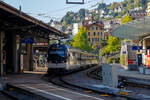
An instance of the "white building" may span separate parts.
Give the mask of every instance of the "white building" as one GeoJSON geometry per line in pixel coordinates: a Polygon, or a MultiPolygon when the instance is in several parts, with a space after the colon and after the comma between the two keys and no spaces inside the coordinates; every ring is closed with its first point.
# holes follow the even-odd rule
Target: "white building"
{"type": "Polygon", "coordinates": [[[150,16],[150,2],[148,2],[147,5],[147,12],[146,10],[147,16],[150,16]]]}
{"type": "Polygon", "coordinates": [[[62,26],[61,26],[60,22],[56,21],[53,21],[51,24],[51,26],[61,31],[62,30],[62,26]]]}
{"type": "Polygon", "coordinates": [[[77,34],[79,26],[78,23],[74,23],[73,26],[72,35],[75,36],[77,34]]]}

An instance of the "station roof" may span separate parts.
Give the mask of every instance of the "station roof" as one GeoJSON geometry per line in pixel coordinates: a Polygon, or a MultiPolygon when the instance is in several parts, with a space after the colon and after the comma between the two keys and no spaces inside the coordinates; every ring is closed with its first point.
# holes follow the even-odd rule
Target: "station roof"
{"type": "Polygon", "coordinates": [[[45,34],[49,34],[48,35],[44,37],[47,38],[50,36],[52,36],[67,38],[68,36],[68,35],[56,29],[41,21],[35,18],[30,16],[23,12],[11,6],[4,2],[0,1],[0,24],[1,22],[0,30],[15,30],[15,32],[20,32],[24,33],[26,32],[25,30],[31,31],[33,32],[40,33],[40,35],[44,36],[45,34]]]}
{"type": "Polygon", "coordinates": [[[146,16],[140,19],[136,20],[135,20],[129,23],[125,24],[122,25],[116,28],[112,31],[112,35],[120,38],[124,38],[134,40],[139,40],[145,37],[150,35],[150,17],[148,16],[146,16]]]}

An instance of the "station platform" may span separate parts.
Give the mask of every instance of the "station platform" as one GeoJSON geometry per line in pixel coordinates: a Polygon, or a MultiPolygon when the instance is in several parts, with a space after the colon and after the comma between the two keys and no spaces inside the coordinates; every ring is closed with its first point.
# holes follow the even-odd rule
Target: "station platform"
{"type": "Polygon", "coordinates": [[[7,77],[3,77],[4,82],[8,84],[10,87],[15,89],[16,88],[27,92],[31,95],[33,96],[40,97],[44,98],[40,100],[103,100],[105,99],[95,97],[95,96],[90,95],[78,92],[68,89],[54,85],[48,82],[41,78],[45,78],[42,76],[46,73],[42,72],[34,72],[26,71],[25,73],[21,74],[15,74],[7,75],[7,77]]]}
{"type": "MultiPolygon", "coordinates": [[[[109,95],[115,95],[116,97],[120,97],[132,99],[143,100],[150,100],[150,96],[148,94],[144,94],[140,92],[142,91],[139,92],[135,91],[137,92],[130,90],[120,90],[120,89],[107,86],[102,85],[102,81],[100,80],[95,80],[88,77],[87,78],[86,71],[82,71],[84,72],[80,72],[76,74],[73,74],[70,76],[63,77],[63,81],[64,79],[67,83],[72,84],[75,86],[86,89],[88,89],[95,92],[108,94],[109,95]]],[[[125,99],[118,98],[120,99],[116,98],[114,99],[123,100],[125,99]]]]}
{"type": "Polygon", "coordinates": [[[118,75],[119,77],[123,77],[127,79],[128,82],[136,83],[137,84],[150,85],[150,75],[142,74],[138,71],[130,71],[126,70],[121,67],[119,68],[118,69],[118,75]]]}
{"type": "MultiPolygon", "coordinates": [[[[44,100],[83,100],[112,100],[113,97],[110,96],[111,99],[104,99],[100,97],[93,96],[88,94],[75,91],[54,85],[46,81],[42,80],[44,74],[46,73],[42,72],[32,72],[28,71],[22,74],[20,74],[6,75],[8,76],[3,78],[4,82],[10,85],[15,88],[16,87],[22,89],[20,90],[28,91],[30,94],[42,97],[44,97],[45,98],[41,100],[44,100]]],[[[150,100],[150,96],[148,95],[137,93],[136,93],[132,91],[122,90],[101,85],[101,82],[98,80],[96,81],[92,79],[92,80],[87,77],[86,72],[79,72],[76,74],[72,74],[72,76],[68,76],[63,78],[66,79],[70,82],[79,87],[81,87],[90,91],[94,91],[100,93],[99,95],[100,96],[101,94],[101,93],[106,94],[115,95],[115,100],[119,97],[121,96],[126,98],[135,99],[146,100],[150,100]]],[[[120,99],[123,100],[125,99],[120,99]]],[[[120,100],[119,98],[118,100],[120,100]]]]}

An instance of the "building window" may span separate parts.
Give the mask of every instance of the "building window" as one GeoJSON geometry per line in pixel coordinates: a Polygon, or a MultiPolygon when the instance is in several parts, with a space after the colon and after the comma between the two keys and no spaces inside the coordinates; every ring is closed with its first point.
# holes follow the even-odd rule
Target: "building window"
{"type": "Polygon", "coordinates": [[[97,38],[97,41],[99,41],[99,38],[97,38]]]}
{"type": "Polygon", "coordinates": [[[94,37],[96,34],[96,32],[93,32],[94,37]]]}
{"type": "Polygon", "coordinates": [[[98,32],[99,36],[101,36],[101,32],[98,32]]]}
{"type": "Polygon", "coordinates": [[[90,32],[88,32],[89,37],[90,36],[90,32]]]}
{"type": "Polygon", "coordinates": [[[93,30],[96,30],[96,28],[97,27],[93,26],[93,30]]]}
{"type": "Polygon", "coordinates": [[[98,27],[96,27],[96,30],[98,30],[98,27]]]}
{"type": "Polygon", "coordinates": [[[96,42],[96,38],[93,38],[92,41],[95,42],[96,42]]]}
{"type": "Polygon", "coordinates": [[[102,28],[101,26],[100,30],[104,30],[103,26],[102,28]]]}
{"type": "Polygon", "coordinates": [[[92,40],[94,43],[94,38],[92,40]]]}
{"type": "Polygon", "coordinates": [[[101,38],[99,38],[99,41],[101,41],[101,38]]]}

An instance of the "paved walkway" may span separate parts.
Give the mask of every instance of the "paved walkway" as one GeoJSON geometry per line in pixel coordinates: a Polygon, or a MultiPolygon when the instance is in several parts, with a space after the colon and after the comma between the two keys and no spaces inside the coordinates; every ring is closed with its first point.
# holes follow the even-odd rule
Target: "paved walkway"
{"type": "Polygon", "coordinates": [[[134,78],[139,79],[149,80],[150,82],[150,75],[141,74],[137,71],[129,71],[122,68],[119,68],[118,71],[118,75],[121,76],[134,78]]]}
{"type": "Polygon", "coordinates": [[[133,88],[129,89],[129,91],[127,90],[122,90],[115,88],[110,87],[102,85],[102,84],[101,80],[98,80],[92,79],[88,77],[87,77],[86,73],[88,72],[86,71],[82,71],[84,72],[79,72],[75,74],[73,74],[62,78],[65,80],[65,81],[71,84],[73,84],[80,87],[84,87],[88,89],[94,90],[94,91],[106,93],[111,94],[113,94],[117,96],[121,95],[127,97],[131,98],[138,99],[150,100],[150,96],[146,96],[148,95],[147,94],[149,95],[149,89],[141,89],[137,88],[139,89],[133,88]],[[148,92],[148,93],[145,94],[144,92],[148,92]],[[134,90],[136,91],[131,91],[134,90]]]}
{"type": "MultiPolygon", "coordinates": [[[[4,77],[4,82],[9,83],[9,85],[11,85],[15,87],[21,88],[21,89],[29,91],[29,92],[34,94],[39,95],[47,99],[54,100],[105,100],[101,98],[99,94],[98,97],[93,96],[87,93],[80,92],[71,90],[54,85],[41,79],[44,73],[34,72],[26,72],[23,74],[19,74],[7,75],[7,77],[4,77]]],[[[107,98],[106,100],[108,100],[107,98]]]]}
{"type": "Polygon", "coordinates": [[[13,99],[12,99],[5,95],[0,92],[0,100],[15,100],[13,99]]]}

